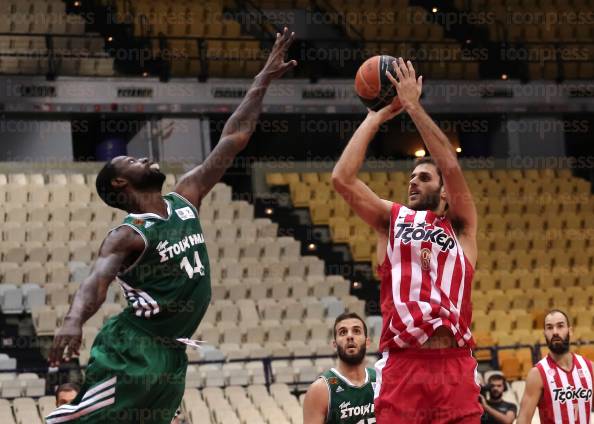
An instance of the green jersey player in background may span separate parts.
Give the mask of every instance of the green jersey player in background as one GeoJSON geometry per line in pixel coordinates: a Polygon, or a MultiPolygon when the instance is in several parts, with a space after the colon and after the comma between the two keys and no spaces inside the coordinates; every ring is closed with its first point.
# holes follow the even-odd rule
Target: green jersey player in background
{"type": "Polygon", "coordinates": [[[246,146],[254,130],[261,111],[263,98],[271,82],[295,66],[297,61],[284,62],[285,55],[295,36],[286,29],[277,37],[266,64],[254,80],[244,99],[226,123],[219,142],[205,161],[182,177],[172,192],[163,196],[161,192],[165,177],[157,165],[147,159],[119,156],[107,163],[97,176],[96,186],[99,195],[109,206],[125,210],[128,214],[122,225],[111,231],[101,245],[98,257],[88,278],[81,284],[62,326],[55,336],[49,358],[51,366],[55,366],[77,354],[82,340],[82,326],[104,303],[109,284],[117,277],[129,304],[123,312],[107,321],[94,341],[84,383],[79,394],[70,404],[60,407],[46,418],[46,423],[89,423],[170,424],[184,393],[187,362],[184,340],[192,336],[204,315],[211,297],[210,266],[199,216],[200,202],[220,179],[237,154],[246,146]]]}
{"type": "Polygon", "coordinates": [[[309,388],[304,399],[303,408],[304,424],[375,424],[374,402],[375,368],[365,368],[365,355],[370,343],[365,322],[356,313],[344,313],[336,318],[333,331],[334,336],[333,345],[337,352],[338,358],[338,366],[323,373],[309,388]]]}

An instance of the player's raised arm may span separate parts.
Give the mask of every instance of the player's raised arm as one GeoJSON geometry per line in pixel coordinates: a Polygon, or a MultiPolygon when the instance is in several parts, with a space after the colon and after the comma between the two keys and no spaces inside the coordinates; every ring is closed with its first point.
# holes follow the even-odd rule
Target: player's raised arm
{"type": "Polygon", "coordinates": [[[422,89],[422,76],[416,78],[415,71],[410,61],[406,62],[401,57],[394,64],[398,81],[389,72],[385,73],[396,89],[398,97],[404,109],[410,116],[421,136],[430,154],[442,174],[448,201],[448,216],[456,229],[463,245],[466,254],[472,262],[476,263],[477,249],[476,237],[477,229],[477,211],[470,190],[466,182],[454,150],[447,137],[422,107],[419,100],[422,89]]]}
{"type": "Polygon", "coordinates": [[[276,41],[265,65],[255,78],[245,97],[226,123],[223,129],[219,142],[203,163],[184,175],[175,188],[176,192],[182,195],[198,208],[203,198],[221,178],[238,153],[245,148],[255,128],[261,112],[263,99],[271,82],[285,74],[289,70],[298,64],[294,59],[285,63],[284,58],[294,38],[294,33],[289,33],[288,29],[284,28],[283,34],[277,33],[276,41]]]}
{"type": "Polygon", "coordinates": [[[516,423],[519,424],[530,424],[534,415],[538,403],[542,394],[543,386],[541,378],[538,370],[535,366],[529,372],[527,377],[525,389],[520,405],[519,412],[516,423]]]}
{"type": "Polygon", "coordinates": [[[332,184],[335,189],[351,207],[360,218],[377,231],[381,233],[387,233],[388,231],[392,203],[377,196],[357,175],[364,161],[368,146],[382,124],[402,111],[395,99],[393,103],[376,112],[369,110],[366,118],[357,129],[350,140],[333,170],[332,175],[332,184]]]}
{"type": "Polygon", "coordinates": [[[108,287],[124,264],[132,258],[138,257],[143,251],[145,247],[144,241],[138,233],[126,226],[122,226],[109,233],[101,246],[98,257],[89,275],[81,285],[76,293],[69,311],[65,316],[63,325],[56,334],[49,355],[50,366],[58,366],[63,358],[65,348],[69,347],[66,353],[67,362],[72,355],[78,355],[82,337],[82,327],[85,322],[96,313],[105,300],[108,287]]]}
{"type": "Polygon", "coordinates": [[[328,413],[329,400],[328,389],[325,382],[322,378],[318,378],[309,388],[306,393],[303,404],[303,424],[325,424],[328,413]]]}

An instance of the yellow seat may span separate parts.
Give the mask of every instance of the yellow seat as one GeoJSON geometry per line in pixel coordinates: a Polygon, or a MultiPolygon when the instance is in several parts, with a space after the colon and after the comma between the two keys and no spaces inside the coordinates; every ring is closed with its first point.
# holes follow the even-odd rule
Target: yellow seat
{"type": "Polygon", "coordinates": [[[475,317],[472,324],[475,332],[490,332],[492,329],[492,323],[491,319],[487,316],[483,316],[481,317],[475,317]]]}
{"type": "Polygon", "coordinates": [[[351,207],[341,198],[335,198],[332,203],[331,216],[348,218],[352,212],[351,207]]]}
{"type": "Polygon", "coordinates": [[[514,332],[517,338],[519,344],[535,344],[541,341],[542,337],[542,331],[537,330],[533,329],[516,329],[514,332]]]}
{"type": "Polygon", "coordinates": [[[302,182],[312,185],[317,185],[319,182],[319,177],[318,173],[314,172],[306,172],[308,173],[304,173],[300,174],[300,178],[302,182]]]}
{"type": "Polygon", "coordinates": [[[322,202],[327,204],[335,197],[335,192],[328,187],[322,184],[318,183],[312,187],[311,193],[313,201],[314,200],[317,202],[322,202]]]}
{"type": "Polygon", "coordinates": [[[313,201],[310,204],[310,214],[313,225],[327,225],[329,221],[331,209],[329,208],[325,202],[313,201]]]}
{"type": "Polygon", "coordinates": [[[532,353],[531,349],[527,348],[521,348],[516,350],[516,357],[520,363],[522,377],[526,376],[530,370],[533,366],[533,362],[532,353]]]}
{"type": "Polygon", "coordinates": [[[371,257],[375,254],[375,244],[365,239],[355,239],[351,244],[351,251],[354,261],[371,261],[371,257]]]}
{"type": "Polygon", "coordinates": [[[267,173],[266,176],[266,183],[270,186],[286,185],[288,183],[286,183],[282,173],[267,173]]]}
{"type": "Polygon", "coordinates": [[[496,284],[497,280],[491,275],[488,276],[481,280],[480,289],[485,291],[489,290],[493,290],[496,289],[496,284]]]}
{"type": "Polygon", "coordinates": [[[332,173],[330,172],[322,172],[320,173],[319,174],[319,181],[323,183],[330,186],[331,184],[331,177],[332,173]]]}
{"type": "Polygon", "coordinates": [[[493,319],[494,326],[494,330],[498,332],[503,332],[510,333],[514,324],[514,317],[506,310],[494,310],[490,313],[493,319]]]}
{"type": "Polygon", "coordinates": [[[472,305],[474,310],[486,310],[490,304],[490,299],[484,296],[478,297],[474,297],[473,295],[472,305]]]}
{"type": "MultiPolygon", "coordinates": [[[[491,335],[490,331],[480,331],[478,330],[474,332],[474,338],[478,347],[481,348],[488,347],[492,347],[495,343],[491,335]]],[[[474,351],[475,356],[478,361],[492,361],[492,351],[487,349],[483,350],[482,349],[474,351]]]]}
{"type": "Polygon", "coordinates": [[[528,330],[530,331],[534,329],[534,317],[528,313],[524,311],[521,315],[517,315],[515,321],[515,328],[518,330],[528,330]]]}
{"type": "Polygon", "coordinates": [[[592,361],[594,361],[594,345],[582,345],[577,348],[577,353],[583,356],[592,361]]]}
{"type": "Polygon", "coordinates": [[[506,311],[510,309],[512,299],[511,299],[509,295],[505,294],[498,294],[492,297],[492,308],[493,310],[502,311],[506,311]]]}
{"type": "Polygon", "coordinates": [[[283,176],[285,183],[288,184],[292,185],[294,183],[300,183],[301,181],[298,173],[284,173],[283,176]]]}
{"type": "Polygon", "coordinates": [[[512,358],[516,358],[516,349],[501,349],[499,350],[498,351],[497,356],[499,363],[500,363],[505,360],[512,358]]]}
{"type": "Polygon", "coordinates": [[[507,358],[500,363],[500,367],[502,371],[508,380],[518,380],[522,378],[522,367],[520,363],[517,358],[513,357],[514,358],[507,358]]]}
{"type": "Polygon", "coordinates": [[[290,186],[291,201],[294,207],[304,207],[308,206],[312,198],[312,192],[311,187],[303,183],[295,183],[290,186]]]}
{"type": "Polygon", "coordinates": [[[373,172],[371,175],[371,181],[377,182],[381,182],[385,184],[389,184],[389,176],[387,172],[373,172]]]}
{"type": "Polygon", "coordinates": [[[494,332],[494,337],[496,340],[496,344],[499,346],[512,346],[518,344],[517,334],[516,336],[514,333],[502,332],[494,332]]]}
{"type": "Polygon", "coordinates": [[[540,309],[533,309],[532,313],[534,325],[534,328],[538,329],[540,328],[544,328],[544,319],[548,310],[548,308],[544,310],[540,309]]]}

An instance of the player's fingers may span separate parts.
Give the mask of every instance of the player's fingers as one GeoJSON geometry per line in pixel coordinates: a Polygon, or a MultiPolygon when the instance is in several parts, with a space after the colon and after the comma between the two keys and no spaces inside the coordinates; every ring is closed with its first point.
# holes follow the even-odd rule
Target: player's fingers
{"type": "Polygon", "coordinates": [[[401,71],[403,76],[406,77],[410,76],[409,75],[409,72],[403,59],[399,57],[398,62],[398,66],[401,71]]]}
{"type": "Polygon", "coordinates": [[[288,39],[290,35],[287,27],[284,27],[281,34],[281,43],[284,45],[288,39]]]}
{"type": "Polygon", "coordinates": [[[389,71],[386,71],[386,75],[387,77],[390,81],[395,87],[398,85],[398,82],[389,71]]]}
{"type": "Polygon", "coordinates": [[[419,89],[420,92],[422,92],[423,81],[423,77],[421,76],[419,76],[417,80],[417,85],[419,89]]]}
{"type": "Polygon", "coordinates": [[[297,66],[297,62],[295,60],[291,60],[291,61],[284,63],[281,66],[281,72],[283,73],[297,66]]]}
{"type": "Polygon", "coordinates": [[[73,355],[78,356],[81,343],[81,339],[78,338],[80,337],[74,337],[69,341],[68,348],[69,352],[73,355]]]}
{"type": "Polygon", "coordinates": [[[410,77],[414,80],[416,80],[416,75],[415,70],[410,60],[409,59],[406,63],[407,67],[410,77]]]}
{"type": "Polygon", "coordinates": [[[403,75],[402,71],[398,65],[395,65],[395,70],[397,78],[398,84],[397,83],[396,88],[403,80],[403,75]]]}
{"type": "Polygon", "coordinates": [[[52,366],[57,365],[60,363],[64,349],[62,344],[63,338],[58,336],[54,340],[49,353],[49,361],[52,366]]]}
{"type": "Polygon", "coordinates": [[[287,38],[283,47],[284,47],[285,51],[289,49],[295,38],[295,33],[293,32],[291,32],[289,36],[287,38]]]}
{"type": "Polygon", "coordinates": [[[396,59],[396,60],[392,62],[393,70],[394,68],[394,73],[398,76],[398,80],[397,80],[400,84],[402,77],[402,73],[398,64],[398,59],[396,59]]]}

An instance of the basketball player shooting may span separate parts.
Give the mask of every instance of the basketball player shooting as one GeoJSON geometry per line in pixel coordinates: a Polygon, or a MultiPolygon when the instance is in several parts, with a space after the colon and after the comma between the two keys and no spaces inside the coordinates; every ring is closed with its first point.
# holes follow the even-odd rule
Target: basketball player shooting
{"type": "Polygon", "coordinates": [[[592,406],[593,372],[593,365],[590,360],[569,351],[569,347],[572,330],[568,316],[560,310],[552,310],[545,316],[544,331],[544,336],[550,352],[529,371],[517,421],[518,424],[531,424],[537,405],[541,424],[589,424],[592,406]]]}
{"type": "Polygon", "coordinates": [[[55,366],[77,354],[81,344],[83,324],[96,313],[105,299],[109,284],[117,277],[128,301],[128,307],[120,314],[107,321],[94,341],[83,387],[71,404],[61,406],[46,418],[47,423],[139,424],[170,424],[182,399],[187,365],[186,347],[204,315],[211,299],[210,267],[198,210],[203,199],[220,179],[237,154],[245,148],[254,130],[262,108],[263,99],[270,84],[296,65],[296,61],[284,62],[284,57],[295,36],[286,29],[277,37],[266,64],[254,80],[244,99],[226,123],[219,142],[203,163],[184,175],[170,194],[161,194],[165,177],[157,165],[146,158],[141,159],[125,156],[117,157],[107,163],[97,176],[96,185],[98,194],[107,205],[124,210],[128,213],[122,225],[111,231],[104,240],[90,275],[81,285],[59,331],[56,335],[49,355],[50,365],[55,366]]]}
{"type": "Polygon", "coordinates": [[[396,78],[385,72],[398,93],[392,103],[376,112],[371,111],[353,135],[333,171],[332,180],[334,187],[359,217],[374,229],[378,237],[379,272],[381,277],[380,295],[383,324],[380,346],[382,357],[376,365],[377,381],[375,396],[375,411],[377,422],[383,424],[406,423],[479,423],[482,411],[479,401],[479,387],[476,383],[476,363],[470,350],[474,343],[470,332],[471,314],[471,283],[477,256],[477,217],[475,205],[455,153],[446,136],[425,111],[419,100],[422,89],[422,77],[417,78],[414,67],[400,58],[393,63],[396,78]],[[425,158],[417,162],[410,176],[407,206],[379,198],[357,175],[364,160],[367,147],[381,125],[403,111],[409,114],[433,159],[425,158]]]}

